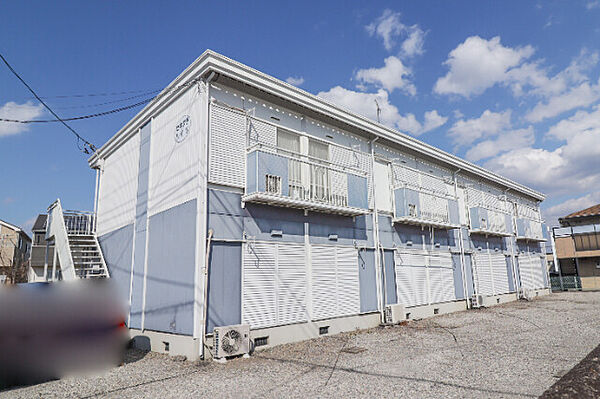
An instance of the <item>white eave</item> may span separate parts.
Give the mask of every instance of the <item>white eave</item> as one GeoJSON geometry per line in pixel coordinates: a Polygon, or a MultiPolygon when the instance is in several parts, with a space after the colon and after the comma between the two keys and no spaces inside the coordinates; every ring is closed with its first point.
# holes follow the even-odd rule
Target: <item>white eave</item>
{"type": "MultiPolygon", "coordinates": [[[[476,165],[416,139],[331,103],[305,91],[210,50],[207,50],[199,57],[170,84],[163,92],[170,90],[175,87],[213,71],[254,87],[314,111],[331,117],[356,128],[400,145],[454,167],[462,171],[468,172],[541,201],[545,199],[545,195],[539,192],[476,165]]],[[[147,105],[120,130],[99,149],[88,161],[92,168],[98,167],[98,160],[107,156],[124,142],[154,115],[170,103],[180,93],[174,92],[163,96],[147,105]]]]}

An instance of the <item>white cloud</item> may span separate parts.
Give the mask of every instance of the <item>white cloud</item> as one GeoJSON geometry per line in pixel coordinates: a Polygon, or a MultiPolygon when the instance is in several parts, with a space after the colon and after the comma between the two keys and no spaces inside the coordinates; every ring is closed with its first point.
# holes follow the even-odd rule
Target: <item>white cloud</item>
{"type": "Polygon", "coordinates": [[[511,122],[511,110],[507,110],[501,113],[493,112],[489,110],[485,110],[480,117],[467,120],[461,119],[455,123],[449,130],[449,135],[457,146],[470,144],[483,137],[487,137],[495,135],[504,130],[510,128],[511,122]]]}
{"type": "Polygon", "coordinates": [[[465,156],[468,160],[475,162],[484,159],[492,157],[504,152],[520,148],[528,147],[534,144],[535,140],[534,130],[532,126],[527,127],[529,128],[514,130],[503,132],[495,139],[482,141],[468,150],[465,156]]]}
{"type": "Polygon", "coordinates": [[[400,55],[407,57],[411,57],[423,54],[424,50],[424,42],[426,33],[416,24],[411,26],[407,26],[400,21],[400,13],[386,9],[380,17],[365,27],[370,36],[376,36],[380,37],[386,50],[391,51],[395,46],[400,37],[404,38],[400,47],[400,55]]]}
{"type": "Polygon", "coordinates": [[[408,36],[401,45],[401,52],[404,56],[409,57],[420,55],[424,54],[424,47],[425,33],[418,25],[414,25],[408,28],[408,36]]]}
{"type": "Polygon", "coordinates": [[[401,35],[405,29],[405,25],[400,22],[400,13],[386,9],[380,17],[366,27],[367,32],[372,36],[375,35],[380,37],[383,41],[384,46],[389,52],[395,44],[395,38],[401,35]]]}
{"type": "Polygon", "coordinates": [[[585,195],[570,199],[541,211],[547,224],[551,226],[558,226],[558,219],[574,212],[585,209],[596,204],[600,203],[600,191],[596,191],[585,195]]]}
{"type": "Polygon", "coordinates": [[[359,82],[360,80],[362,87],[365,84],[372,84],[378,87],[386,89],[390,93],[397,89],[399,89],[411,95],[416,95],[416,88],[408,79],[412,73],[410,69],[404,65],[400,59],[394,56],[389,56],[384,61],[384,66],[380,68],[361,69],[356,72],[355,77],[359,82]]]}
{"type": "Polygon", "coordinates": [[[397,108],[390,103],[388,91],[381,89],[374,93],[359,92],[336,86],[325,92],[321,92],[316,95],[335,104],[346,108],[373,120],[377,120],[377,102],[381,111],[380,117],[381,123],[393,128],[416,135],[422,134],[432,130],[446,123],[447,118],[442,116],[435,110],[425,112],[423,124],[416,119],[414,114],[401,115],[397,108]]]}
{"type": "MultiPolygon", "coordinates": [[[[18,104],[14,102],[8,102],[0,107],[0,118],[19,120],[32,120],[42,115],[44,111],[42,104],[35,105],[31,102],[27,102],[22,104],[18,104]]],[[[0,121],[0,137],[18,134],[28,130],[29,126],[28,124],[15,123],[11,122],[4,122],[0,121]]]]}
{"type": "Polygon", "coordinates": [[[593,0],[595,1],[590,1],[586,4],[586,8],[589,10],[596,8],[600,8],[600,0],[593,0]]]}
{"type": "Polygon", "coordinates": [[[600,123],[597,119],[600,115],[600,104],[591,112],[580,111],[573,116],[556,124],[550,128],[546,134],[549,137],[561,140],[565,143],[553,150],[531,147],[512,150],[488,161],[485,166],[501,174],[553,195],[581,195],[588,192],[591,187],[600,187],[600,123]]]}
{"type": "Polygon", "coordinates": [[[590,105],[600,99],[600,79],[597,84],[591,85],[587,82],[573,88],[559,95],[552,97],[546,102],[539,102],[531,111],[526,114],[525,119],[531,122],[536,123],[548,118],[554,117],[560,114],[573,109],[590,105]]]}
{"type": "Polygon", "coordinates": [[[434,91],[439,94],[456,94],[468,97],[482,93],[487,89],[507,79],[507,74],[511,68],[518,66],[524,60],[530,57],[534,51],[533,47],[529,46],[513,48],[502,46],[499,36],[486,40],[478,36],[471,36],[449,53],[449,58],[443,63],[449,67],[449,71],[445,76],[438,79],[434,87],[434,91]]]}
{"type": "Polygon", "coordinates": [[[293,77],[291,76],[286,79],[286,81],[287,83],[295,86],[299,86],[303,84],[305,80],[303,77],[293,77]]]}

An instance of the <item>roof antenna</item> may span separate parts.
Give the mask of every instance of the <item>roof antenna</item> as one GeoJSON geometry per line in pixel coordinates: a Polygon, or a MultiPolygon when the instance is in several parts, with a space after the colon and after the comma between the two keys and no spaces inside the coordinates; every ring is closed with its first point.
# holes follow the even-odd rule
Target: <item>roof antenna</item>
{"type": "Polygon", "coordinates": [[[377,111],[376,110],[377,114],[377,120],[379,124],[380,122],[380,116],[381,110],[378,103],[377,99],[374,99],[375,103],[376,103],[377,111]]]}

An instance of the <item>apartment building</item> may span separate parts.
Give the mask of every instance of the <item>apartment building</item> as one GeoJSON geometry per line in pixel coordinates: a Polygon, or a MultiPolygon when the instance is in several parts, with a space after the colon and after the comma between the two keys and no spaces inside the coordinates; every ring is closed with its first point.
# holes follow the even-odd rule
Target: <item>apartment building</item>
{"type": "Polygon", "coordinates": [[[119,285],[123,301],[129,304],[128,324],[133,336],[144,337],[154,350],[195,357],[208,356],[214,327],[248,323],[255,346],[267,346],[374,326],[386,320],[387,306],[400,306],[403,318],[418,318],[549,293],[540,205],[545,195],[338,106],[214,52],[206,51],[90,158],[89,165],[97,171],[97,236],[112,279],[119,285]]]}
{"type": "Polygon", "coordinates": [[[559,266],[558,271],[563,281],[563,288],[573,288],[587,290],[600,290],[600,204],[593,206],[570,214],[558,220],[561,226],[553,229],[553,233],[555,245],[557,262],[559,266]]]}

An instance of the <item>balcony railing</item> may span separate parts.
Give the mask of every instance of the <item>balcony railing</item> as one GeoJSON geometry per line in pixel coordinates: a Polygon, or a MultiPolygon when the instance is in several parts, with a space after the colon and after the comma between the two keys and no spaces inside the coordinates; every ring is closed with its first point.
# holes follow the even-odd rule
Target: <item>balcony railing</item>
{"type": "Polygon", "coordinates": [[[68,210],[63,211],[65,224],[68,234],[81,235],[87,235],[95,233],[96,225],[96,217],[92,212],[80,211],[68,210]]]}
{"type": "Polygon", "coordinates": [[[510,214],[496,210],[477,206],[469,208],[470,220],[470,230],[472,233],[476,233],[499,236],[508,236],[512,235],[512,219],[510,214]]]}
{"type": "Polygon", "coordinates": [[[432,192],[427,192],[406,187],[399,187],[394,190],[395,212],[393,221],[396,223],[400,223],[424,225],[429,225],[441,228],[456,228],[460,227],[458,208],[457,201],[444,194],[432,192]]]}
{"type": "Polygon", "coordinates": [[[249,149],[247,153],[246,192],[243,198],[243,202],[255,202],[346,215],[358,215],[368,213],[368,190],[366,173],[355,169],[341,167],[326,161],[307,156],[295,154],[287,151],[258,144],[249,149]]]}
{"type": "Polygon", "coordinates": [[[546,241],[543,234],[543,228],[542,221],[537,220],[533,220],[525,218],[518,218],[516,222],[517,231],[517,235],[516,239],[520,240],[535,241],[546,241]]]}

